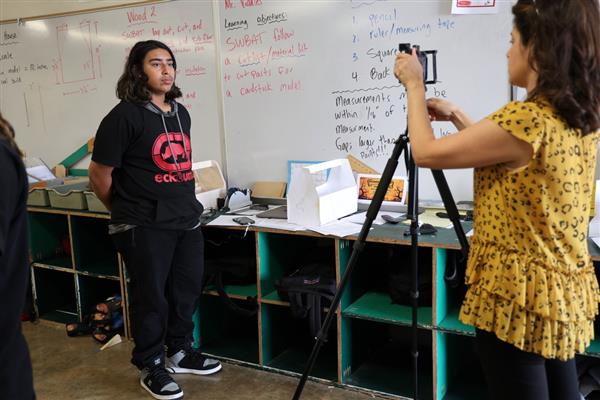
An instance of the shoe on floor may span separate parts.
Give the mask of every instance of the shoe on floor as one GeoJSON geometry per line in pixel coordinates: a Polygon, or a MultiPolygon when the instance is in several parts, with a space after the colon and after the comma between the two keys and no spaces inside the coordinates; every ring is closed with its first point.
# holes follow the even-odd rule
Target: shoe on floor
{"type": "Polygon", "coordinates": [[[200,375],[208,375],[216,373],[222,369],[222,365],[218,360],[207,358],[197,349],[191,349],[189,350],[181,350],[170,357],[166,357],[166,370],[172,373],[186,373],[200,375]]]}
{"type": "Polygon", "coordinates": [[[155,399],[162,400],[171,400],[183,398],[183,392],[179,386],[169,374],[162,364],[150,368],[146,368],[141,371],[140,382],[141,386],[152,395],[155,399]]]}

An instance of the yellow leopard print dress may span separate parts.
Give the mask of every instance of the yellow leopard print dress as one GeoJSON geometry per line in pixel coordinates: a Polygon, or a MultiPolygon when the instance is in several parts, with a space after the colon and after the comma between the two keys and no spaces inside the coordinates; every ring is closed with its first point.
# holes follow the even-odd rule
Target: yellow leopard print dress
{"type": "Polygon", "coordinates": [[[546,101],[511,102],[487,118],[518,138],[533,145],[533,157],[525,167],[509,170],[502,164],[476,169],[474,185],[475,195],[474,235],[471,242],[466,278],[468,289],[460,313],[460,320],[483,330],[495,333],[498,338],[522,350],[538,354],[546,358],[571,359],[578,352],[583,352],[594,337],[593,322],[597,314],[600,297],[598,285],[587,246],[587,234],[595,169],[598,132],[580,137],[577,130],[570,129],[546,101]]]}

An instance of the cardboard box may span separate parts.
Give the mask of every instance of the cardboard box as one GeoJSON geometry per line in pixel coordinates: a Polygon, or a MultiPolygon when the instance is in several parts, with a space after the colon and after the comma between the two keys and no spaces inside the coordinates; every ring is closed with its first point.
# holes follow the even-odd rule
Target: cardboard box
{"type": "Polygon", "coordinates": [[[320,226],[357,211],[357,187],[348,159],[337,159],[321,163],[307,166],[294,170],[288,193],[287,208],[289,222],[304,226],[320,226]],[[313,176],[321,174],[328,169],[327,180],[321,184],[316,184],[313,176]]]}
{"type": "Polygon", "coordinates": [[[282,198],[285,196],[286,184],[285,182],[278,182],[260,181],[254,183],[251,191],[253,197],[268,198],[282,198]]]}
{"type": "Polygon", "coordinates": [[[196,198],[201,202],[205,209],[212,208],[217,208],[217,198],[224,198],[226,194],[226,183],[218,163],[212,159],[207,161],[204,161],[193,163],[192,168],[195,180],[195,188],[196,198]]]}

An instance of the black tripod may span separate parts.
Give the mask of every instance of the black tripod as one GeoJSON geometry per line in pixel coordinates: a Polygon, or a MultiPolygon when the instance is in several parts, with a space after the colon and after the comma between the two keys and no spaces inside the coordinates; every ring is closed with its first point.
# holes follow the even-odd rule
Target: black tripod
{"type": "MultiPolygon", "coordinates": [[[[394,149],[386,164],[385,168],[373,199],[368,209],[365,222],[353,246],[353,250],[345,272],[340,282],[327,315],[317,336],[316,341],[292,400],[299,400],[308,377],[315,364],[319,351],[327,339],[327,333],[340,302],[342,294],[349,281],[351,275],[361,253],[373,222],[378,213],[387,190],[396,169],[400,155],[404,151],[405,162],[409,171],[408,206],[408,217],[411,221],[410,227],[411,245],[411,270],[412,340],[411,352],[413,359],[414,393],[413,399],[418,400],[418,337],[417,316],[419,295],[418,288],[418,237],[419,233],[418,220],[418,171],[411,156],[407,150],[409,140],[408,125],[405,131],[396,141],[394,149]]],[[[468,243],[463,229],[459,219],[459,214],[443,172],[439,170],[432,170],[435,182],[460,243],[463,259],[466,259],[468,251],[468,243]]]]}

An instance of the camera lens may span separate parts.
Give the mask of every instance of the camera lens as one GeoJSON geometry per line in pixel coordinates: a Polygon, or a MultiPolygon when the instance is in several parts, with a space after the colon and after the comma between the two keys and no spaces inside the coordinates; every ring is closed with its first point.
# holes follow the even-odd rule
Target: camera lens
{"type": "Polygon", "coordinates": [[[403,53],[411,53],[411,47],[410,43],[400,43],[399,46],[399,51],[403,53]]]}

